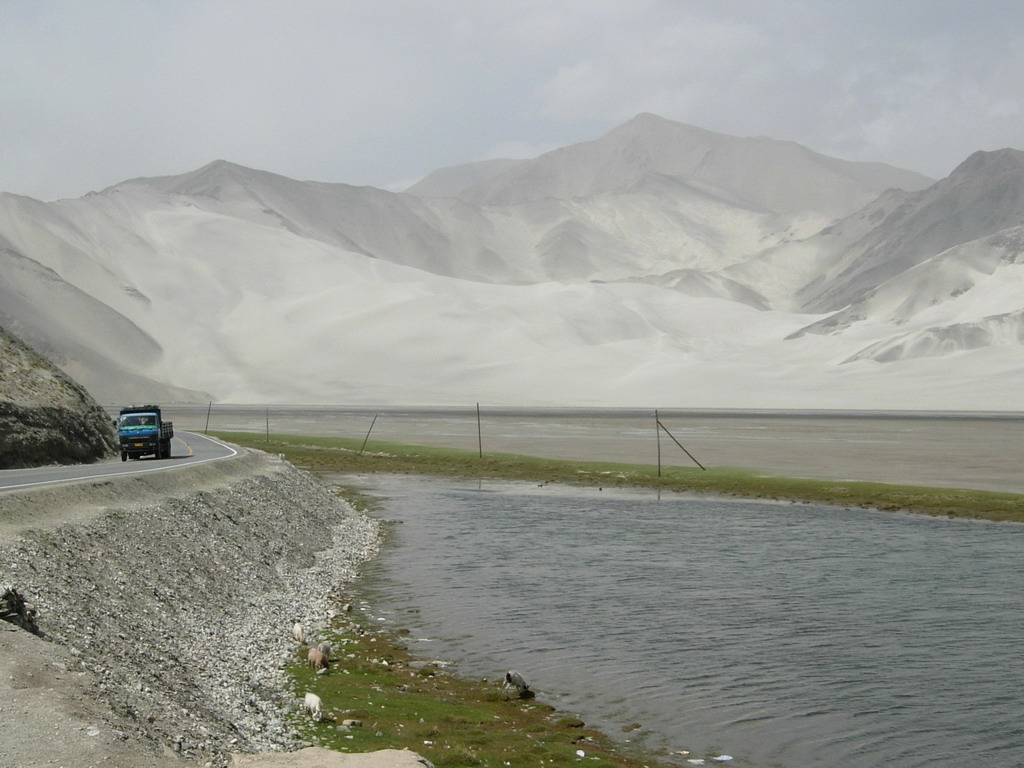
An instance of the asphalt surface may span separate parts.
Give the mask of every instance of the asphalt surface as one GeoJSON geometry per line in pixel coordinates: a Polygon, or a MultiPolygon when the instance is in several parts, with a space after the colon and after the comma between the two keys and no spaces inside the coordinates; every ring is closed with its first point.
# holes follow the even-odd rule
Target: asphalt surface
{"type": "Polygon", "coordinates": [[[165,459],[145,458],[123,462],[119,459],[112,461],[83,465],[55,466],[0,470],[0,491],[4,491],[73,482],[100,480],[114,476],[165,471],[180,466],[210,462],[232,458],[238,454],[237,450],[212,438],[197,433],[178,432],[172,440],[171,456],[165,459]]]}

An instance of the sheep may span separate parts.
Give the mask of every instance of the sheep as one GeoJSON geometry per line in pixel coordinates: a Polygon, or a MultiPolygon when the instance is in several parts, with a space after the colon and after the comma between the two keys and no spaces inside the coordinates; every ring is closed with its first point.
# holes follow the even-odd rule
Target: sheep
{"type": "Polygon", "coordinates": [[[321,670],[326,671],[328,666],[328,661],[326,655],[316,648],[310,648],[307,655],[307,662],[310,668],[317,670],[318,674],[321,670]]]}
{"type": "Polygon", "coordinates": [[[323,719],[323,708],[322,701],[319,696],[311,692],[307,692],[304,698],[303,709],[310,714],[315,722],[321,722],[323,719]]]}
{"type": "Polygon", "coordinates": [[[317,648],[325,657],[329,658],[332,652],[331,644],[327,641],[321,641],[317,647],[317,648]]]}
{"type": "Polygon", "coordinates": [[[514,670],[508,670],[505,675],[502,687],[502,691],[515,688],[520,698],[530,698],[534,695],[529,689],[529,684],[525,679],[522,674],[514,670]]]}
{"type": "Polygon", "coordinates": [[[296,622],[293,626],[293,637],[299,644],[303,644],[305,640],[304,630],[302,625],[300,622],[296,622]]]}

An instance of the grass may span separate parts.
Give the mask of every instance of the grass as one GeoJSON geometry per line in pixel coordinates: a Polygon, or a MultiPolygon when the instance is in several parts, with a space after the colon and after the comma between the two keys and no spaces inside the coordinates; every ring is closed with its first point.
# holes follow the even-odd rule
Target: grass
{"type": "Polygon", "coordinates": [[[659,477],[655,466],[646,465],[558,460],[510,454],[485,454],[482,458],[476,452],[439,447],[370,440],[362,452],[360,439],[247,433],[216,433],[218,437],[237,444],[285,455],[293,464],[317,472],[351,474],[382,472],[475,478],[486,478],[608,487],[631,487],[714,494],[908,512],[947,517],[999,521],[1024,522],[1024,495],[983,491],[783,477],[734,468],[663,467],[659,477]]]}
{"type": "Polygon", "coordinates": [[[368,628],[368,621],[344,617],[338,620],[328,637],[334,649],[329,672],[317,676],[303,663],[301,648],[290,668],[295,698],[300,701],[307,690],[316,693],[324,703],[324,721],[317,723],[304,713],[295,722],[302,740],[343,753],[407,748],[428,759],[437,768],[464,766],[563,766],[581,762],[596,768],[656,768],[673,764],[632,753],[630,744],[618,743],[571,715],[567,715],[533,698],[525,699],[501,690],[501,680],[468,680],[442,662],[415,660],[402,642],[400,633],[368,628]]]}

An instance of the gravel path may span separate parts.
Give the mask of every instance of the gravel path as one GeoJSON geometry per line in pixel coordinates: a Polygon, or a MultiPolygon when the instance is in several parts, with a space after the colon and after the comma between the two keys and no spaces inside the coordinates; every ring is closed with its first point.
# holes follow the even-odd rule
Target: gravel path
{"type": "Polygon", "coordinates": [[[356,576],[359,565],[377,553],[380,523],[355,512],[319,481],[276,457],[254,453],[242,461],[176,478],[136,479],[0,497],[0,584],[11,584],[38,608],[43,640],[0,622],[0,766],[145,766],[226,765],[230,754],[290,750],[300,747],[287,721],[299,702],[284,692],[283,666],[296,650],[290,629],[297,620],[312,628],[327,626],[337,603],[333,598],[356,576]],[[166,497],[168,483],[180,490],[166,497]]]}

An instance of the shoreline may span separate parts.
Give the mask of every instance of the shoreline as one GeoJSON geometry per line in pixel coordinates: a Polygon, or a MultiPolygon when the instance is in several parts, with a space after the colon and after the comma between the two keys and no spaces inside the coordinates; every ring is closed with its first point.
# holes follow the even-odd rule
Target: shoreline
{"type": "Polygon", "coordinates": [[[551,704],[543,692],[522,697],[501,690],[502,679],[473,677],[462,672],[458,660],[442,660],[414,651],[402,627],[384,627],[373,620],[373,605],[357,581],[346,591],[360,603],[357,616],[339,617],[327,635],[339,657],[326,676],[314,675],[299,658],[290,667],[293,688],[297,691],[313,690],[323,699],[326,725],[306,722],[298,728],[307,742],[345,755],[370,754],[381,749],[415,751],[436,765],[519,764],[536,760],[561,765],[581,760],[580,751],[599,768],[676,768],[684,763],[681,753],[669,754],[615,736],[609,729],[584,722],[578,715],[551,704]],[[336,725],[356,719],[360,725],[350,727],[336,725]],[[530,733],[529,742],[523,743],[523,732],[530,733]]]}
{"type": "MultiPolygon", "coordinates": [[[[1008,621],[1015,603],[998,585],[1019,582],[1007,553],[1019,551],[1019,528],[930,520],[910,515],[828,509],[787,504],[737,503],[628,490],[570,488],[501,481],[378,476],[350,477],[351,484],[382,503],[380,515],[396,519],[396,537],[367,570],[372,621],[386,616],[386,626],[410,628],[415,652],[454,660],[469,677],[500,675],[505,664],[525,672],[552,697],[544,699],[613,734],[634,719],[653,729],[645,741],[655,755],[681,747],[700,750],[718,748],[759,765],[771,764],[770,755],[812,757],[804,747],[786,752],[791,726],[836,738],[826,753],[843,754],[842,718],[800,725],[801,700],[814,703],[815,711],[858,712],[867,732],[907,754],[930,755],[970,753],[970,733],[996,735],[983,727],[1008,715],[1002,704],[1013,692],[985,672],[1007,664],[1000,622],[988,622],[991,612],[963,605],[960,594],[974,594],[978,606],[1004,607],[1008,621]],[[945,745],[900,727],[916,720],[910,713],[884,714],[913,682],[918,658],[934,672],[915,693],[922,712],[946,722],[932,704],[955,689],[936,681],[957,679],[964,690],[992,692],[973,697],[978,711],[993,712],[990,720],[963,713],[945,745]],[[749,708],[757,701],[766,716],[757,727],[730,729],[749,708]],[[855,670],[863,669],[880,709],[867,711],[855,670]],[[652,584],[668,585],[663,599],[648,600],[652,584]],[[777,583],[771,579],[786,570],[790,576],[777,583]],[[894,675],[876,674],[888,665],[894,675]]],[[[847,752],[848,763],[871,764],[847,752]]]]}
{"type": "MultiPolygon", "coordinates": [[[[1024,453],[1024,414],[891,412],[713,411],[661,409],[659,420],[705,467],[742,468],[777,476],[1024,493],[1024,476],[1018,470],[1024,453]]],[[[425,409],[309,407],[215,406],[208,420],[207,408],[185,408],[174,417],[180,428],[240,433],[353,438],[357,450],[362,440],[424,445],[489,454],[511,454],[566,461],[656,465],[658,452],[653,409],[535,409],[483,407],[479,423],[474,408],[425,409]]],[[[662,459],[666,466],[690,467],[694,464],[662,433],[662,459]]]]}
{"type": "Polygon", "coordinates": [[[357,474],[383,472],[467,478],[488,478],[574,485],[641,487],[659,490],[718,494],[724,496],[823,504],[848,509],[863,508],[945,517],[1002,522],[1024,522],[1024,494],[919,485],[899,485],[865,481],[785,476],[728,467],[656,467],[651,465],[553,459],[524,455],[475,452],[444,447],[333,437],[314,437],[295,435],[215,432],[219,438],[248,447],[280,453],[297,466],[318,473],[357,474]]]}

